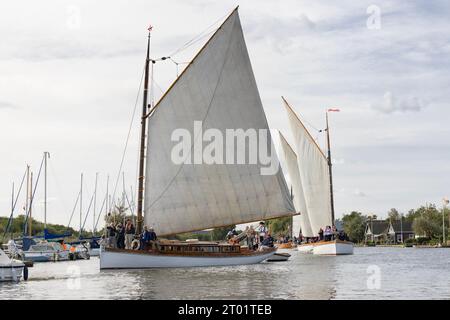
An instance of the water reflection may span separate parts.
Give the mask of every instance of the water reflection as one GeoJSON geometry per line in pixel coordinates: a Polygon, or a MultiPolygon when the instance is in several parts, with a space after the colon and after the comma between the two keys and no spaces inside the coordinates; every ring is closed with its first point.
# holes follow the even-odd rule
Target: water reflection
{"type": "Polygon", "coordinates": [[[203,268],[141,270],[100,271],[98,258],[93,258],[88,261],[83,261],[36,264],[30,271],[30,281],[14,284],[0,284],[0,299],[387,299],[450,298],[450,273],[448,267],[450,260],[450,250],[446,249],[368,248],[355,248],[354,256],[322,257],[301,254],[291,250],[292,257],[288,262],[266,263],[248,266],[203,268]],[[367,270],[379,270],[379,274],[371,274],[367,270]],[[374,283],[380,286],[371,286],[371,279],[376,276],[374,283]]]}

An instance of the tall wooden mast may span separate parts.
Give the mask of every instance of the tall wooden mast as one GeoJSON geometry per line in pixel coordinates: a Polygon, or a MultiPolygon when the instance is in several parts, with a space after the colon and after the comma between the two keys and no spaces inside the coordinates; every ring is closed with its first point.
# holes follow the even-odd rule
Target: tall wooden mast
{"type": "Polygon", "coordinates": [[[146,130],[148,107],[148,85],[149,75],[150,53],[151,27],[148,27],[148,35],[147,50],[145,66],[144,90],[143,93],[143,102],[141,122],[140,150],[139,169],[138,191],[137,216],[137,220],[136,233],[139,234],[142,232],[143,220],[143,211],[144,189],[144,181],[145,159],[146,130]]]}
{"type": "Polygon", "coordinates": [[[333,188],[332,169],[331,151],[330,142],[330,132],[328,118],[328,110],[326,113],[326,126],[327,136],[328,156],[329,177],[330,179],[330,190],[331,208],[332,224],[334,227],[335,223],[335,219],[334,200],[333,188]]]}

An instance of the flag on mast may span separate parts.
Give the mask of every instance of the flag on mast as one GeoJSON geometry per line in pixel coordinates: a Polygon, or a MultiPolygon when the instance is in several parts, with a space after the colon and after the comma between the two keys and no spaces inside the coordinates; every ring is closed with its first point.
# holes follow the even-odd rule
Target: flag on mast
{"type": "Polygon", "coordinates": [[[332,108],[328,109],[328,112],[340,112],[340,109],[336,108],[332,108]]]}

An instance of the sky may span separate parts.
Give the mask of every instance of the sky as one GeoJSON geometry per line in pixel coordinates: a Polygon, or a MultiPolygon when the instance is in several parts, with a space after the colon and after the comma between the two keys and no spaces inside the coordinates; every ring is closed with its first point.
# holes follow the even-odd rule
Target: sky
{"type": "MultiPolygon", "coordinates": [[[[391,207],[404,212],[427,203],[441,204],[441,198],[450,195],[450,142],[449,138],[450,64],[450,3],[446,1],[313,1],[291,0],[277,1],[255,0],[240,1],[180,0],[157,1],[149,0],[122,1],[54,0],[28,1],[19,0],[0,3],[0,199],[0,216],[9,216],[11,209],[11,189],[14,181],[16,193],[28,163],[36,179],[44,150],[50,153],[48,164],[48,222],[67,225],[80,188],[80,173],[84,174],[83,216],[86,213],[98,173],[97,213],[106,193],[106,176],[110,176],[109,191],[119,197],[125,187],[128,193],[135,188],[139,131],[138,115],[131,121],[144,65],[147,27],[153,25],[151,54],[153,58],[171,55],[178,64],[178,73],[207,40],[214,28],[238,5],[244,33],[258,86],[270,127],[283,133],[289,138],[287,119],[281,100],[283,95],[305,122],[320,145],[324,147],[324,136],[317,131],[324,128],[325,109],[337,106],[342,112],[330,114],[334,168],[335,197],[337,217],[354,210],[385,217],[391,207]],[[132,128],[123,168],[125,182],[116,183],[130,123],[132,128]],[[196,38],[193,45],[183,48],[184,43],[196,38]]],[[[168,60],[154,65],[155,101],[159,98],[177,76],[177,64],[168,60]]],[[[33,216],[43,220],[43,179],[42,175],[36,193],[33,216]]],[[[77,209],[70,226],[78,227],[80,217],[77,209]]],[[[22,195],[18,201],[16,215],[22,212],[24,200],[22,195]]],[[[90,229],[94,222],[91,212],[85,228],[90,229]]]]}

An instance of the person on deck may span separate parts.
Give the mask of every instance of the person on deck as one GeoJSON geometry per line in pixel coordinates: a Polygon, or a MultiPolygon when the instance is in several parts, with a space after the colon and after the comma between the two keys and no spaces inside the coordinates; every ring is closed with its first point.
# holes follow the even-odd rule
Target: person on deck
{"type": "Polygon", "coordinates": [[[265,238],[268,233],[267,227],[266,227],[264,222],[262,221],[261,221],[258,226],[257,230],[259,233],[259,242],[261,243],[263,242],[265,238]]]}
{"type": "Polygon", "coordinates": [[[134,238],[135,232],[135,228],[133,224],[129,218],[126,223],[125,232],[125,248],[128,249],[132,249],[132,242],[134,238]]]}
{"type": "Polygon", "coordinates": [[[333,240],[337,239],[338,233],[336,226],[332,226],[331,233],[332,233],[332,237],[331,240],[333,240]]]}
{"type": "Polygon", "coordinates": [[[272,247],[274,246],[274,239],[270,236],[272,235],[268,234],[264,237],[266,238],[261,242],[261,246],[272,247]]]}
{"type": "Polygon", "coordinates": [[[113,223],[110,223],[107,228],[106,230],[107,246],[113,248],[117,247],[116,246],[115,238],[116,232],[116,230],[113,223]]]}
{"type": "Polygon", "coordinates": [[[322,241],[324,237],[324,232],[322,228],[320,228],[318,233],[319,237],[319,241],[322,241]]]}
{"type": "Polygon", "coordinates": [[[123,223],[119,223],[117,226],[116,231],[117,229],[117,248],[122,249],[126,248],[125,247],[125,229],[122,224],[123,223]]]}
{"type": "Polygon", "coordinates": [[[254,226],[250,226],[249,231],[250,237],[250,241],[251,247],[248,247],[254,250],[256,250],[257,245],[256,242],[256,232],[254,228],[252,227],[254,226]]]}
{"type": "Polygon", "coordinates": [[[140,236],[140,245],[139,249],[142,250],[146,250],[150,240],[150,231],[149,231],[147,226],[144,226],[144,230],[140,236]]]}
{"type": "Polygon", "coordinates": [[[332,233],[331,226],[326,226],[324,233],[325,241],[331,241],[332,233]]]}
{"type": "Polygon", "coordinates": [[[157,236],[155,232],[154,231],[153,227],[150,227],[149,230],[150,235],[150,239],[148,240],[152,241],[156,241],[157,240],[157,236]]]}

